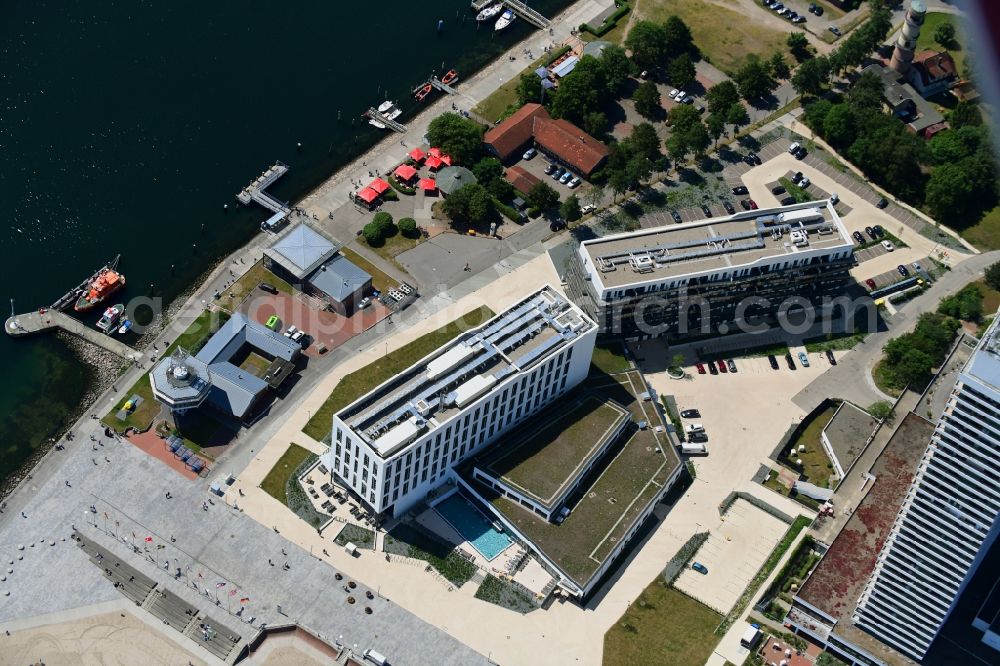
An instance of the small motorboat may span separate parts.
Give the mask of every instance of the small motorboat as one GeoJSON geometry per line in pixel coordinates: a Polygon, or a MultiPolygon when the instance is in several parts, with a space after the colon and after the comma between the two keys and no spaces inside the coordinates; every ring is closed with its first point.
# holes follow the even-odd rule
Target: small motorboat
{"type": "Polygon", "coordinates": [[[495,31],[499,31],[506,28],[516,19],[516,15],[510,10],[508,9],[503,11],[500,18],[495,22],[495,31]]]}
{"type": "Polygon", "coordinates": [[[441,83],[448,85],[458,79],[458,75],[457,71],[452,69],[447,72],[441,79],[441,83]]]}
{"type": "Polygon", "coordinates": [[[119,335],[123,335],[131,331],[133,324],[132,320],[126,318],[122,320],[120,327],[118,327],[117,332],[119,335]]]}
{"type": "MultiPolygon", "coordinates": [[[[392,101],[386,100],[376,108],[379,114],[393,120],[403,113],[392,101]]],[[[375,118],[369,118],[369,124],[380,129],[385,129],[385,124],[375,118]]]]}
{"type": "Polygon", "coordinates": [[[98,329],[107,334],[111,334],[115,329],[115,325],[119,320],[124,312],[125,308],[124,304],[117,304],[107,308],[96,325],[98,329]]]}
{"type": "Polygon", "coordinates": [[[486,7],[477,14],[476,19],[478,21],[485,21],[495,16],[503,9],[503,3],[497,3],[493,5],[486,7]]]}
{"type": "Polygon", "coordinates": [[[415,94],[415,98],[419,101],[423,101],[430,92],[432,91],[433,87],[431,83],[426,83],[417,90],[415,94]]]}

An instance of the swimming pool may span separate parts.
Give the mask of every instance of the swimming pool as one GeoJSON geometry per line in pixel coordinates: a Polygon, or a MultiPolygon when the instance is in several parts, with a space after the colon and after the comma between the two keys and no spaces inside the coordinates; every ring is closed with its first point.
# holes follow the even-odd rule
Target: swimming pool
{"type": "Polygon", "coordinates": [[[512,544],[512,540],[505,534],[496,530],[485,516],[458,493],[454,493],[444,500],[434,506],[435,510],[464,538],[487,560],[492,560],[512,544]]]}

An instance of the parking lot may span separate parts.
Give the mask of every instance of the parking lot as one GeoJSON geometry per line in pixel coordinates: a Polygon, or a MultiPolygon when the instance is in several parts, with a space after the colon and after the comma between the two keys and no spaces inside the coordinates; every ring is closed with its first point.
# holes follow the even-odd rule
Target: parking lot
{"type": "Polygon", "coordinates": [[[580,190],[585,189],[586,183],[581,175],[575,173],[572,175],[581,177],[581,185],[575,188],[571,188],[548,175],[544,174],[545,168],[553,161],[545,155],[539,152],[536,156],[529,160],[520,159],[516,164],[552,187],[559,193],[560,199],[564,199],[571,194],[576,194],[580,197],[580,190]]]}
{"type": "Polygon", "coordinates": [[[784,522],[744,500],[735,501],[723,516],[719,524],[711,528],[709,537],[692,558],[707,568],[708,574],[700,573],[689,567],[680,573],[675,583],[675,587],[723,614],[727,614],[742,594],[750,581],[759,570],[788,527],[784,522]]]}

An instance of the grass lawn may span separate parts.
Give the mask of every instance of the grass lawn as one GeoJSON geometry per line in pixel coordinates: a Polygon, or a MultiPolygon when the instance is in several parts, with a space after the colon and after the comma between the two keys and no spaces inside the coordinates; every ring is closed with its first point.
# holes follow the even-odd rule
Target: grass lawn
{"type": "Polygon", "coordinates": [[[727,9],[714,3],[694,2],[687,0],[645,0],[638,10],[642,17],[662,24],[671,14],[680,17],[690,28],[695,44],[711,63],[728,74],[738,69],[745,61],[747,55],[753,53],[766,60],[777,50],[788,56],[789,52],[786,42],[788,31],[780,31],[766,27],[748,19],[742,6],[734,5],[733,9],[727,9]]]}
{"type": "Polygon", "coordinates": [[[828,349],[833,351],[853,349],[856,345],[862,342],[867,335],[863,333],[856,333],[852,334],[832,335],[827,338],[819,339],[811,339],[806,342],[805,347],[808,352],[824,352],[828,349]]]}
{"type": "Polygon", "coordinates": [[[987,285],[984,280],[978,280],[975,283],[983,297],[983,311],[986,316],[995,313],[1000,306],[1000,292],[987,285]]]}
{"type": "Polygon", "coordinates": [[[625,355],[620,343],[610,343],[608,344],[595,346],[591,362],[595,366],[600,370],[607,374],[611,375],[628,371],[631,367],[629,361],[625,355]]]}
{"type": "Polygon", "coordinates": [[[976,224],[961,231],[961,236],[978,248],[985,251],[1000,249],[1000,205],[985,214],[976,224]]]}
{"type": "Polygon", "coordinates": [[[335,539],[335,543],[344,547],[349,543],[353,543],[356,547],[374,550],[375,542],[375,534],[373,531],[354,524],[346,524],[335,539]]]}
{"type": "MultiPolygon", "coordinates": [[[[144,432],[150,425],[160,410],[160,404],[153,396],[148,373],[144,373],[132,386],[119,394],[120,398],[113,408],[101,419],[102,423],[120,432],[130,427],[144,432]],[[134,394],[143,398],[143,402],[121,422],[115,415],[134,394]]],[[[180,345],[193,354],[200,349],[211,334],[229,319],[229,315],[224,312],[206,310],[168,347],[163,356],[169,355],[180,345]]]]}
{"type": "Polygon", "coordinates": [[[874,367],[872,371],[872,377],[878,389],[895,398],[902,394],[902,388],[896,385],[894,377],[891,376],[886,367],[885,360],[883,357],[874,367]]]}
{"type": "Polygon", "coordinates": [[[286,506],[287,500],[286,488],[288,480],[305,459],[312,455],[310,451],[292,442],[286,451],[278,460],[263,480],[260,485],[263,490],[286,506]]]}
{"type": "Polygon", "coordinates": [[[249,372],[257,377],[262,377],[270,365],[270,361],[256,353],[250,352],[245,359],[238,367],[249,372]]]}
{"type": "Polygon", "coordinates": [[[795,184],[787,178],[779,178],[779,182],[787,191],[788,195],[793,197],[797,203],[801,203],[810,201],[814,199],[807,191],[795,184]]]}
{"type": "MultiPolygon", "coordinates": [[[[516,75],[501,85],[485,99],[475,106],[472,111],[491,123],[505,117],[518,107],[518,98],[516,90],[518,82],[522,74],[534,72],[539,67],[544,66],[550,55],[545,54],[516,75]]],[[[619,24],[627,23],[628,16],[625,16],[619,24]]],[[[616,27],[609,35],[620,29],[616,27]]]]}
{"type": "Polygon", "coordinates": [[[234,312],[243,299],[250,293],[262,282],[269,283],[282,292],[292,294],[292,286],[272,273],[264,267],[262,262],[257,262],[228,289],[223,292],[215,302],[219,307],[230,313],[234,312]]]}
{"type": "Polygon", "coordinates": [[[955,61],[957,72],[962,73],[965,56],[965,50],[962,41],[963,32],[962,27],[953,15],[939,12],[928,12],[918,38],[916,52],[928,49],[939,51],[944,48],[934,40],[934,34],[938,26],[947,23],[952,24],[956,29],[956,43],[953,48],[946,49],[955,61]]]}
{"type": "Polygon", "coordinates": [[[822,445],[821,438],[821,431],[829,422],[836,410],[836,406],[831,406],[814,417],[798,437],[790,442],[779,455],[779,460],[783,462],[796,471],[801,471],[805,476],[807,481],[821,487],[828,487],[829,479],[833,472],[832,465],[822,445]],[[787,454],[791,448],[800,446],[805,445],[805,451],[797,452],[794,458],[789,458],[787,454]],[[795,458],[803,461],[801,466],[794,463],[795,458]]]}
{"type": "Polygon", "coordinates": [[[400,523],[386,534],[384,547],[386,552],[426,561],[443,576],[455,585],[460,586],[472,578],[476,570],[475,565],[456,554],[451,547],[428,536],[413,527],[400,523]]]}
{"type": "Polygon", "coordinates": [[[781,483],[779,479],[776,471],[772,471],[767,480],[761,485],[783,496],[794,500],[805,506],[815,510],[820,506],[819,502],[807,496],[796,493],[793,495],[791,490],[781,483]]]}
{"type": "Polygon", "coordinates": [[[659,666],[687,666],[704,663],[712,653],[719,639],[713,632],[722,620],[721,615],[694,599],[667,585],[658,576],[630,606],[619,620],[605,633],[603,660],[604,666],[633,666],[637,664],[655,664],[659,666]]]}
{"type": "Polygon", "coordinates": [[[475,598],[480,599],[511,610],[522,613],[527,613],[537,608],[532,598],[519,588],[490,574],[486,578],[477,590],[475,598]]]}
{"type": "Polygon", "coordinates": [[[371,276],[373,288],[381,292],[385,291],[396,286],[397,281],[390,277],[356,252],[347,247],[342,247],[340,251],[342,255],[371,276]]]}
{"type": "Polygon", "coordinates": [[[402,253],[415,247],[421,242],[421,238],[408,238],[398,231],[390,237],[385,238],[381,246],[368,246],[370,250],[374,252],[387,261],[395,263],[395,257],[402,253]]]}
{"type": "Polygon", "coordinates": [[[367,366],[343,377],[330,395],[305,426],[303,432],[317,440],[323,440],[331,431],[333,414],[396,374],[402,371],[424,356],[453,339],[461,333],[477,326],[494,316],[494,312],[487,307],[483,306],[458,319],[409,343],[367,366]]]}

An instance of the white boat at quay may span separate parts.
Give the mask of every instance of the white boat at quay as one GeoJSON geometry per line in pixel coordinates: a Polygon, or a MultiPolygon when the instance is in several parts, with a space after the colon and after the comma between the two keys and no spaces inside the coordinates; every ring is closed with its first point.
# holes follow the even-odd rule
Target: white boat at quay
{"type": "Polygon", "coordinates": [[[495,31],[499,31],[506,28],[516,19],[516,15],[509,9],[506,9],[495,24],[495,31]]]}
{"type": "Polygon", "coordinates": [[[476,15],[476,20],[481,22],[487,20],[500,13],[503,7],[503,3],[498,3],[486,7],[476,15]]]}
{"type": "MultiPolygon", "coordinates": [[[[377,107],[377,110],[381,115],[393,120],[403,113],[392,101],[387,100],[377,107]]],[[[380,129],[385,129],[386,125],[375,118],[370,118],[369,123],[373,126],[380,129]]]]}

